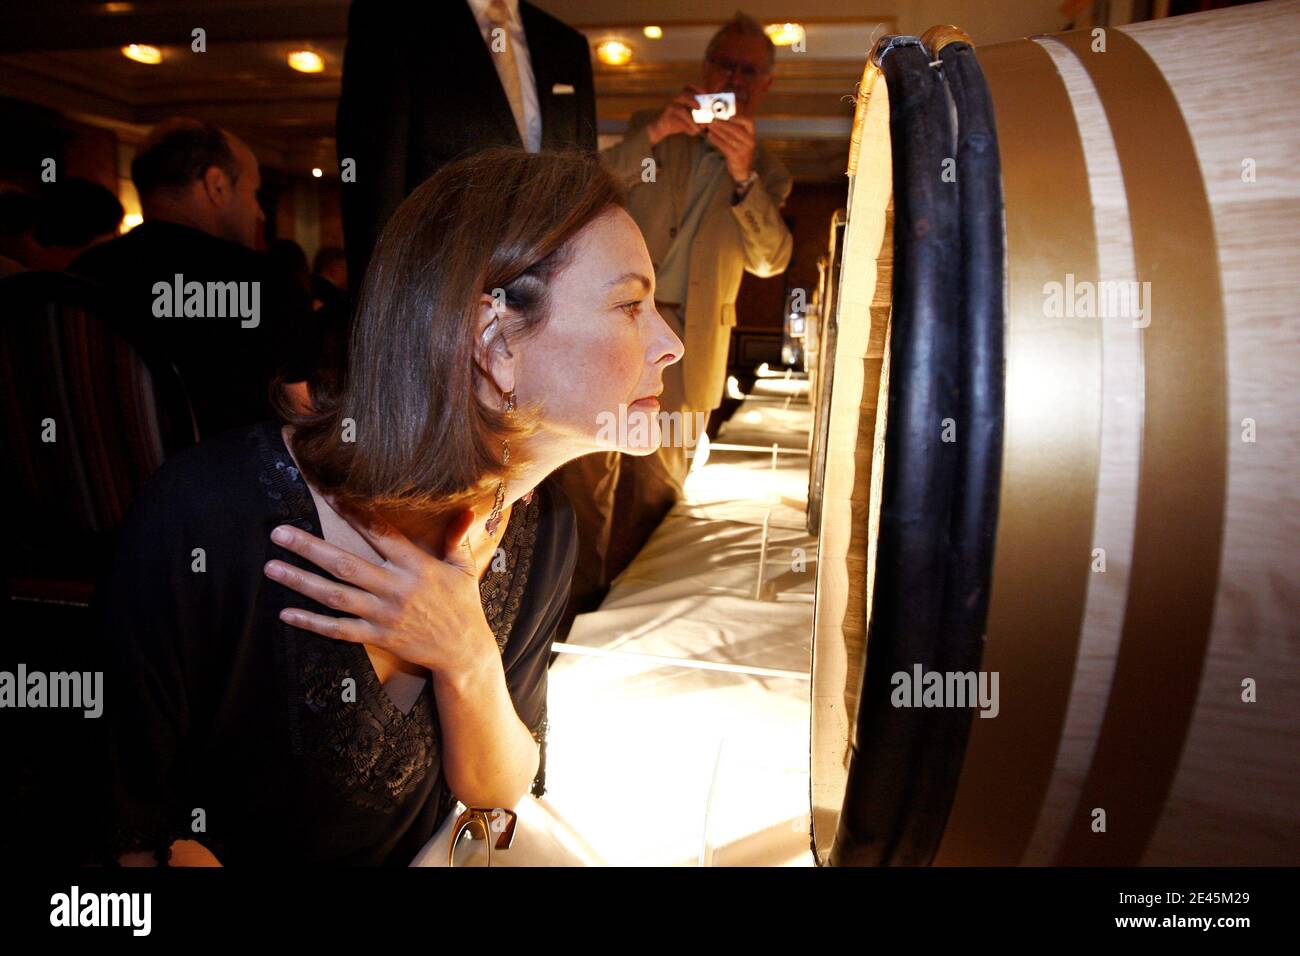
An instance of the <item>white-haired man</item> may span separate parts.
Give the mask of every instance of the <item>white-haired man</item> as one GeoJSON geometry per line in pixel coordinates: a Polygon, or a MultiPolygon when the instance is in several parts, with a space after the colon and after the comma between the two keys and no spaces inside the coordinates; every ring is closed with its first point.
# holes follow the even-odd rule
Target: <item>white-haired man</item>
{"type": "Polygon", "coordinates": [[[620,531],[632,539],[624,550],[635,552],[681,496],[689,466],[687,453],[700,437],[694,423],[722,403],[731,331],[737,320],[735,302],[744,271],[765,278],[784,272],[794,243],[779,210],[793,186],[789,171],[756,140],[754,115],[772,85],[775,48],[757,21],[739,12],[715,34],[706,48],[699,85],[690,85],[661,109],[634,113],[623,141],[602,151],[601,160],[628,188],[628,209],[643,232],[656,272],[655,306],[685,345],[684,358],[666,370],[660,410],[680,414],[680,426],[665,429],[663,446],[646,458],[613,453],[586,455],[560,470],[579,517],[580,554],[573,585],[573,604],[578,612],[590,609],[603,593],[613,573],[608,564],[615,497],[620,478],[631,485],[631,513],[619,517],[620,531]],[[733,92],[737,106],[733,118],[700,125],[692,117],[696,93],[733,92]]]}

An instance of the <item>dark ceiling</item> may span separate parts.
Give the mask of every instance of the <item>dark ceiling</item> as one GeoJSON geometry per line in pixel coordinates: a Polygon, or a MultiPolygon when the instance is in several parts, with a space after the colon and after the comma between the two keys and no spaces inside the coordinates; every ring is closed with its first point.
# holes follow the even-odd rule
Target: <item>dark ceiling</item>
{"type": "MultiPolygon", "coordinates": [[[[0,11],[0,94],[58,110],[74,119],[114,128],[124,140],[138,139],[151,124],[172,115],[186,115],[211,120],[235,132],[255,147],[262,162],[290,173],[304,173],[314,166],[332,167],[335,161],[333,132],[346,32],[348,0],[314,0],[98,3],[47,0],[37,3],[9,4],[0,11]],[[309,76],[289,69],[284,59],[290,50],[306,47],[321,54],[325,72],[309,76]],[[163,51],[163,62],[152,67],[122,57],[119,47],[132,42],[153,44],[163,51]],[[191,31],[198,25],[207,31],[207,53],[191,53],[191,31]]],[[[843,176],[852,111],[851,94],[872,36],[894,29],[892,17],[810,20],[807,54],[779,56],[775,81],[759,124],[762,138],[802,181],[835,181],[843,176]]],[[[594,43],[609,36],[636,37],[637,58],[625,68],[595,67],[601,133],[615,137],[632,111],[661,103],[697,75],[704,42],[721,19],[666,23],[664,41],[655,44],[640,37],[641,21],[579,25],[594,43]]]]}

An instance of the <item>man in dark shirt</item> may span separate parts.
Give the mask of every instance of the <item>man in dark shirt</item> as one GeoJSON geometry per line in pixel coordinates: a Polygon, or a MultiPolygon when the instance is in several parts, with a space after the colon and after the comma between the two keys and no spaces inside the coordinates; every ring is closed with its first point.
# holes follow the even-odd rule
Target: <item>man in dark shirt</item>
{"type": "Polygon", "coordinates": [[[124,236],[86,251],[68,269],[110,287],[121,311],[113,320],[147,359],[175,365],[188,390],[201,437],[271,417],[270,386],[275,375],[283,376],[296,400],[305,401],[305,382],[316,364],[318,349],[309,296],[258,250],[264,216],[256,198],[261,176],[253,152],[234,136],[208,124],[175,118],[157,126],[141,145],[131,169],[141,201],[144,222],[124,236]]]}

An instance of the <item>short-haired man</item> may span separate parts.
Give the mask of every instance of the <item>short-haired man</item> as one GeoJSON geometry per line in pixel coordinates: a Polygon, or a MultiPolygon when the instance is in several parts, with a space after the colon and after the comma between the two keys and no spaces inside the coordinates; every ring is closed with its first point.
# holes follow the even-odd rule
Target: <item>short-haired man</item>
{"type": "Polygon", "coordinates": [[[273,417],[268,388],[274,376],[295,384],[298,396],[306,395],[302,383],[314,369],[320,353],[308,296],[261,251],[264,217],[256,195],[261,182],[258,161],[247,145],[227,132],[198,120],[179,118],[160,123],[142,142],[132,163],[132,177],[140,197],[144,222],[127,234],[86,251],[69,266],[69,271],[98,281],[113,291],[120,308],[119,329],[147,357],[174,364],[186,386],[200,431],[200,436],[273,417]],[[197,298],[189,294],[192,289],[204,290],[197,298]]]}

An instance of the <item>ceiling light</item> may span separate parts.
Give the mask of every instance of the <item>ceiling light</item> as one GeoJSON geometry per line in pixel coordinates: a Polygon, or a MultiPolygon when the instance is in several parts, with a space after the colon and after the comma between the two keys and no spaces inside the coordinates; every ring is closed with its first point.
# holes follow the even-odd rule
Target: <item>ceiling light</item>
{"type": "Polygon", "coordinates": [[[317,178],[321,178],[323,175],[323,170],[319,167],[314,167],[311,172],[313,177],[317,178]]]}
{"type": "Polygon", "coordinates": [[[784,23],[780,24],[770,24],[764,27],[764,31],[775,46],[791,46],[803,40],[805,36],[805,31],[801,24],[795,23],[784,23]]]}
{"type": "Polygon", "coordinates": [[[287,62],[290,67],[300,72],[307,73],[321,73],[324,69],[324,60],[316,53],[309,50],[296,50],[288,53],[287,62]]]}
{"type": "Polygon", "coordinates": [[[612,66],[619,66],[624,65],[632,59],[633,51],[631,47],[619,40],[609,39],[598,44],[596,48],[597,57],[602,63],[612,66]]]}
{"type": "Polygon", "coordinates": [[[646,37],[652,39],[660,39],[663,35],[663,31],[661,27],[653,25],[644,27],[643,32],[646,37]]]}
{"type": "Polygon", "coordinates": [[[122,54],[129,59],[141,63],[151,65],[159,64],[162,59],[161,49],[153,46],[141,44],[131,44],[121,48],[122,54]]]}

